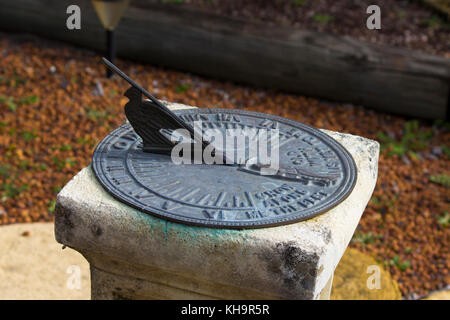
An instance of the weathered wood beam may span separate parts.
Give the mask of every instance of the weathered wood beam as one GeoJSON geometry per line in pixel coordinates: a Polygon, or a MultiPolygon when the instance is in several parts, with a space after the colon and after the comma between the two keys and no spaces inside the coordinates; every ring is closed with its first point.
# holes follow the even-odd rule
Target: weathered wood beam
{"type": "MultiPolygon", "coordinates": [[[[345,37],[280,27],[268,27],[263,25],[202,12],[192,8],[154,4],[141,0],[134,0],[116,30],[118,56],[213,77],[337,101],[350,102],[379,110],[416,117],[445,119],[447,112],[450,81],[450,60],[413,51],[372,44],[345,37]]],[[[66,7],[74,1],[64,0],[0,0],[0,28],[13,31],[29,32],[98,50],[105,50],[104,32],[89,0],[77,0],[82,12],[81,30],[67,30],[66,25],[66,7]]]]}

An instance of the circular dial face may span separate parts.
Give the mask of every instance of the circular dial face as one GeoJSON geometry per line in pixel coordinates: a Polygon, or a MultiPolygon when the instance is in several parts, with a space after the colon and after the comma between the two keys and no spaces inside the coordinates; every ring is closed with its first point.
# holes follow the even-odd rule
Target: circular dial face
{"type": "Polygon", "coordinates": [[[353,158],[338,142],[318,130],[292,120],[266,114],[230,109],[191,109],[174,111],[182,120],[194,126],[195,121],[201,121],[203,131],[207,137],[211,131],[206,130],[221,131],[226,138],[227,129],[239,129],[243,132],[250,132],[248,136],[254,136],[256,132],[274,130],[278,131],[278,167],[269,174],[261,174],[261,169],[264,165],[252,164],[246,159],[239,165],[201,164],[189,163],[175,164],[170,155],[143,152],[141,139],[129,124],[125,124],[113,131],[101,141],[94,153],[92,167],[96,176],[105,189],[117,199],[144,212],[166,219],[178,222],[202,226],[239,229],[267,227],[309,219],[332,208],[345,199],[353,189],[356,179],[356,168],[353,158]]]}

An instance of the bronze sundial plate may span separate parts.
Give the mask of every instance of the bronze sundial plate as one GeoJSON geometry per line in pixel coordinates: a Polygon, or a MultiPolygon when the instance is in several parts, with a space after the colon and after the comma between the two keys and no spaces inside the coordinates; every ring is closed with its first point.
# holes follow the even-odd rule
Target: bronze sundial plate
{"type": "Polygon", "coordinates": [[[197,120],[201,120],[204,126],[224,131],[232,126],[248,130],[275,128],[279,129],[279,156],[280,166],[297,172],[296,179],[290,179],[282,174],[271,176],[254,174],[235,166],[199,164],[185,164],[177,165],[172,162],[170,155],[143,152],[141,139],[129,124],[124,124],[106,136],[99,144],[94,152],[92,167],[96,176],[105,189],[115,198],[143,212],[176,222],[207,227],[243,229],[268,227],[296,222],[311,218],[325,212],[340,203],[351,193],[356,181],[356,167],[352,156],[336,141],[321,131],[295,121],[267,114],[229,109],[187,109],[173,112],[180,118],[191,125],[197,120]],[[334,177],[331,180],[321,177],[334,177]]]}

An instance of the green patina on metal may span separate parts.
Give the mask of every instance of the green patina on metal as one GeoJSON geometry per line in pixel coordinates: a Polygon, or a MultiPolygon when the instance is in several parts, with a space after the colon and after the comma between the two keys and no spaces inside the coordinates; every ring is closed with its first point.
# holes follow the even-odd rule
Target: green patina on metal
{"type": "MultiPolygon", "coordinates": [[[[218,243],[225,239],[234,239],[237,241],[245,241],[251,233],[258,232],[254,229],[239,230],[231,229],[224,229],[201,227],[193,226],[170,221],[146,214],[121,202],[114,202],[125,212],[133,211],[133,214],[121,216],[129,220],[134,222],[129,224],[143,232],[147,231],[156,234],[161,234],[165,241],[181,240],[189,243],[196,244],[201,239],[207,238],[213,243],[218,243]]],[[[89,166],[89,175],[96,184],[103,194],[104,197],[115,201],[113,197],[102,188],[98,181],[94,177],[91,166],[89,166]]]]}

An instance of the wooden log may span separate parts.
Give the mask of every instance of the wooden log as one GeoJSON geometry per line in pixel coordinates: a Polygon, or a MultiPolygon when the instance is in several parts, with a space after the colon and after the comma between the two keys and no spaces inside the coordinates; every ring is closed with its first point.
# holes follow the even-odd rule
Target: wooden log
{"type": "MultiPolygon", "coordinates": [[[[432,119],[445,119],[448,105],[450,77],[450,59],[397,48],[382,46],[356,40],[349,37],[340,37],[324,33],[312,32],[281,27],[269,27],[260,24],[199,11],[193,8],[177,5],[160,5],[141,0],[134,0],[116,30],[118,56],[164,66],[213,77],[342,102],[349,102],[392,113],[432,119]]],[[[0,0],[0,28],[13,31],[32,32],[46,37],[70,42],[82,46],[103,51],[105,47],[104,32],[89,0],[76,1],[82,11],[81,30],[67,30],[66,25],[66,8],[74,1],[64,0],[0,0]]]]}

